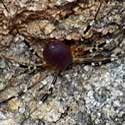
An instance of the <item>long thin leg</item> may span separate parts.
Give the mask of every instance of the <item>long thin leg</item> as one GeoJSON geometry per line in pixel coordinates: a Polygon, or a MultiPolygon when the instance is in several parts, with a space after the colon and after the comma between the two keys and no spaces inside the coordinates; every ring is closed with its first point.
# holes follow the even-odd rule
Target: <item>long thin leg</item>
{"type": "Polygon", "coordinates": [[[15,98],[17,98],[25,94],[23,91],[20,92],[16,95],[18,96],[12,96],[7,99],[4,100],[0,102],[0,106],[5,104],[9,101],[15,98]]]}
{"type": "MultiPolygon", "coordinates": [[[[15,95],[1,101],[0,102],[0,106],[5,105],[3,104],[9,103],[7,102],[15,98],[18,98],[24,95],[25,94],[27,93],[22,90],[20,91],[15,95]]],[[[27,91],[31,89],[37,85],[37,84],[38,83],[34,84],[28,87],[27,90],[27,91]]],[[[40,80],[40,82],[42,78],[43,79],[42,77],[40,80]]]]}
{"type": "Polygon", "coordinates": [[[0,0],[7,12],[9,13],[9,10],[5,4],[3,0],[0,0]]]}
{"type": "MultiPolygon", "coordinates": [[[[49,96],[53,93],[53,89],[55,84],[57,80],[58,74],[54,74],[53,79],[51,85],[53,85],[49,88],[48,93],[44,94],[41,98],[41,101],[44,102],[47,100],[49,96]]],[[[0,102],[0,106],[5,104],[9,101],[15,98],[18,98],[24,95],[25,93],[26,92],[20,91],[16,96],[12,96],[4,100],[3,100],[0,102]]],[[[33,86],[29,87],[28,88],[29,91],[33,86]]],[[[40,89],[39,90],[40,92],[40,89]]]]}
{"type": "Polygon", "coordinates": [[[92,22],[92,24],[88,24],[88,25],[85,31],[83,32],[86,33],[87,33],[89,29],[90,29],[93,24],[93,22],[95,22],[98,14],[101,8],[102,4],[102,1],[101,3],[100,1],[99,6],[96,12],[96,13],[92,22]]]}
{"type": "MultiPolygon", "coordinates": [[[[53,89],[57,80],[57,78],[60,73],[59,71],[57,74],[54,74],[53,79],[51,85],[51,86],[48,91],[48,92],[43,95],[40,100],[44,103],[53,92],[53,89]]],[[[39,91],[41,90],[40,88],[39,91]]]]}

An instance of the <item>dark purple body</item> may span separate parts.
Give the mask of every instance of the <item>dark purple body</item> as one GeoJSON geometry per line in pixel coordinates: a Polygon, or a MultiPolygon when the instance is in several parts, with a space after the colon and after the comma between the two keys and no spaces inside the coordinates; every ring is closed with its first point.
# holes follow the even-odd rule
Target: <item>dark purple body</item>
{"type": "Polygon", "coordinates": [[[61,71],[66,69],[72,62],[72,56],[71,51],[69,47],[70,46],[68,46],[63,43],[59,41],[51,41],[53,42],[49,42],[45,47],[43,52],[43,56],[46,62],[51,65],[55,67],[59,70],[61,70],[61,71]]]}

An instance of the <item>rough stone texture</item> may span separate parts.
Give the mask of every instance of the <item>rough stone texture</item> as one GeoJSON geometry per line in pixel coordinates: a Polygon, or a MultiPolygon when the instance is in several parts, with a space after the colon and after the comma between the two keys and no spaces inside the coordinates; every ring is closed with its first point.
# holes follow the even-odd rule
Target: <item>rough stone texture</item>
{"type": "Polygon", "coordinates": [[[124,55],[125,49],[124,29],[125,21],[125,2],[116,0],[102,4],[100,11],[95,22],[93,23],[97,8],[99,5],[99,1],[89,0],[88,3],[84,1],[79,2],[80,0],[75,3],[76,5],[73,9],[74,13],[71,12],[72,6],[68,5],[68,7],[62,6],[74,1],[74,0],[20,0],[21,1],[13,0],[3,0],[9,11],[8,13],[2,4],[0,4],[0,72],[0,125],[124,125],[125,123],[125,59],[124,55]],[[73,56],[79,59],[78,65],[74,60],[73,65],[59,75],[54,86],[52,84],[54,70],[47,66],[43,67],[44,61],[42,58],[42,53],[43,45],[51,38],[57,38],[63,40],[67,40],[66,43],[71,42],[71,48],[76,48],[78,52],[73,51],[73,56]],[[103,53],[102,58],[110,57],[112,61],[108,63],[103,64],[98,60],[99,66],[92,62],[96,62],[96,57],[99,53],[103,53]],[[87,61],[83,60],[85,55],[80,51],[86,49],[92,52],[87,54],[87,57],[91,57],[91,60],[87,61]],[[53,91],[44,102],[41,102],[43,95],[47,94],[52,86],[53,91]],[[84,33],[88,24],[93,25],[87,33],[84,33]],[[83,7],[93,6],[88,9],[83,10],[83,7]],[[12,99],[2,102],[2,101],[12,97],[12,99]],[[16,17],[17,13],[21,14],[16,17]],[[73,44],[70,40],[73,39],[73,44]],[[63,10],[59,7],[63,7],[63,10]],[[95,51],[92,51],[94,47],[95,51]],[[108,51],[102,51],[103,49],[108,51]],[[85,42],[89,41],[89,43],[85,42]],[[106,44],[102,44],[106,42],[106,44]]]}

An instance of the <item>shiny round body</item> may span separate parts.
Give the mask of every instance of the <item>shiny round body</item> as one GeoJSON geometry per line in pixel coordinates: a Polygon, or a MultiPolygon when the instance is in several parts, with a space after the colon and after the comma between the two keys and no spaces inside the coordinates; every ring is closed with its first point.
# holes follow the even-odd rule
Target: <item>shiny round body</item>
{"type": "Polygon", "coordinates": [[[70,47],[64,44],[63,42],[59,41],[52,41],[47,44],[46,45],[44,48],[43,52],[43,56],[47,64],[49,64],[55,67],[59,70],[61,71],[66,69],[72,62],[72,56],[71,52],[70,47]]]}

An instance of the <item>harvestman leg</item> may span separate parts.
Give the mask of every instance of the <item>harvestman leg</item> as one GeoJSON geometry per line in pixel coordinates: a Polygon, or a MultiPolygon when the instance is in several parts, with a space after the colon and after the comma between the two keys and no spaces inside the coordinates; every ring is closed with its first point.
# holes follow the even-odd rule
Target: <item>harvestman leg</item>
{"type": "MultiPolygon", "coordinates": [[[[53,86],[51,87],[50,87],[48,91],[49,91],[49,92],[42,96],[41,101],[44,102],[45,102],[49,95],[50,96],[52,94],[54,86],[57,80],[57,78],[60,73],[59,71],[58,73],[54,75],[51,85],[53,86]]],[[[18,97],[16,98],[20,97],[26,93],[22,91],[18,93],[17,96],[13,96],[7,99],[0,102],[0,105],[4,104],[11,100],[12,99],[18,97]]],[[[95,16],[94,21],[95,21],[101,7],[102,3],[100,1],[100,4],[95,16]]],[[[8,8],[5,6],[7,5],[5,5],[3,0],[1,0],[2,3],[6,10],[9,12],[8,8]]],[[[84,32],[87,32],[91,27],[91,25],[88,25],[88,27],[86,31],[84,32]]],[[[32,88],[30,87],[29,87],[28,90],[32,88]]],[[[40,92],[41,87],[39,90],[40,92]]],[[[83,63],[85,61],[84,59],[83,63]]]]}

